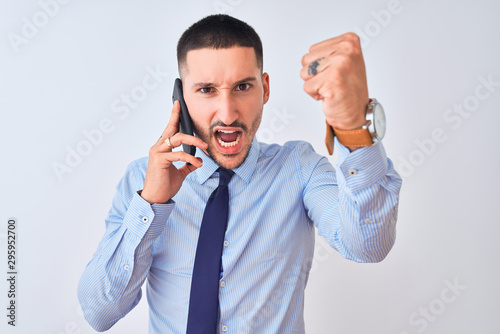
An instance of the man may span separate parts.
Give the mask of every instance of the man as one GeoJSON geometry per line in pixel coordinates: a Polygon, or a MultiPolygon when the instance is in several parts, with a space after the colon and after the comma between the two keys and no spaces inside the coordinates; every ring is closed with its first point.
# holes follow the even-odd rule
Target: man
{"type": "Polygon", "coordinates": [[[132,162],[120,183],[106,222],[106,232],[80,281],[78,295],[87,321],[98,331],[107,330],[136,306],[142,296],[141,287],[147,278],[146,290],[150,313],[149,333],[304,333],[303,307],[304,294],[314,249],[314,227],[345,258],[359,262],[379,262],[386,256],[394,242],[400,179],[386,156],[381,142],[372,143],[359,134],[368,135],[366,115],[372,104],[369,98],[359,39],[350,33],[313,45],[302,60],[303,68],[300,74],[305,81],[304,90],[314,98],[322,101],[329,131],[336,134],[335,146],[339,153],[339,165],[336,172],[327,159],[315,153],[310,144],[302,141],[290,142],[283,146],[260,143],[254,138],[261,120],[263,106],[269,99],[269,75],[263,72],[262,47],[258,34],[245,23],[226,15],[213,15],[205,18],[191,26],[179,40],[177,54],[185,101],[193,121],[196,137],[179,133],[179,103],[175,102],[169,123],[159,140],[150,148],[149,157],[132,162]],[[221,240],[205,249],[215,236],[205,236],[215,230],[207,217],[224,213],[221,240]],[[197,146],[197,157],[173,149],[183,144],[197,146]],[[213,202],[226,204],[213,210],[213,202]],[[338,142],[341,136],[349,148],[338,142]],[[205,265],[212,274],[204,275],[205,265]]]}

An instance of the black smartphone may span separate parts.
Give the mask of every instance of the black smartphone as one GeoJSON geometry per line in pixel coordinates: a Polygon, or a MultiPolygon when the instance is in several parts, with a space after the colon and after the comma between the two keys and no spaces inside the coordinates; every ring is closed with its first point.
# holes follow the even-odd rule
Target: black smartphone
{"type": "MultiPolygon", "coordinates": [[[[192,120],[190,116],[183,96],[182,81],[178,78],[176,78],[174,84],[172,99],[173,103],[177,100],[180,102],[180,106],[181,110],[180,115],[180,125],[179,123],[180,132],[186,134],[193,136],[194,132],[192,120]]],[[[194,156],[196,151],[196,147],[192,145],[182,144],[184,152],[194,156]]]]}

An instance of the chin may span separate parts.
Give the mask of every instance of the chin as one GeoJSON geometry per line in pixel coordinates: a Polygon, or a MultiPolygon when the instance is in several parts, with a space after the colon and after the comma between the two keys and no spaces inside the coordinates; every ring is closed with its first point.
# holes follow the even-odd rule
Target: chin
{"type": "Polygon", "coordinates": [[[208,144],[208,149],[204,152],[215,161],[220,166],[227,169],[234,169],[240,167],[246,159],[249,153],[250,149],[261,119],[260,115],[255,118],[250,127],[242,123],[236,122],[228,126],[219,121],[215,122],[210,126],[209,131],[198,131],[201,129],[195,122],[194,125],[198,137],[208,144]]]}
{"type": "Polygon", "coordinates": [[[207,150],[207,155],[211,157],[218,165],[226,169],[235,169],[239,167],[243,164],[246,159],[248,155],[250,150],[251,144],[248,144],[239,152],[235,154],[225,154],[218,152],[216,148],[210,146],[207,150]]]}

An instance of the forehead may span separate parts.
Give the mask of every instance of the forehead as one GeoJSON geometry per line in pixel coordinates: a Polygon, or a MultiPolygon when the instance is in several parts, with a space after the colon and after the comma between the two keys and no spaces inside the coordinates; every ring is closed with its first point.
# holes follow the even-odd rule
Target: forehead
{"type": "Polygon", "coordinates": [[[251,47],[245,47],[233,46],[235,47],[221,49],[205,48],[187,51],[186,62],[183,70],[185,76],[197,80],[207,80],[211,81],[216,78],[228,78],[246,76],[255,76],[256,71],[259,71],[255,50],[251,47]]]}

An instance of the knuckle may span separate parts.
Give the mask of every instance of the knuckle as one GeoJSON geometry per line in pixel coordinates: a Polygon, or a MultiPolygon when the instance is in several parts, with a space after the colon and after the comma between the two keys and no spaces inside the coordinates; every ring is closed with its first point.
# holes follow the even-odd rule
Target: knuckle
{"type": "Polygon", "coordinates": [[[357,34],[353,33],[350,33],[351,35],[350,39],[351,45],[352,50],[356,52],[360,52],[361,50],[361,42],[360,38],[357,34]]]}
{"type": "Polygon", "coordinates": [[[310,84],[307,81],[303,86],[303,88],[306,93],[312,97],[317,100],[318,98],[317,90],[310,84]]]}
{"type": "Polygon", "coordinates": [[[308,79],[307,78],[307,70],[304,68],[302,68],[300,72],[300,77],[304,80],[308,79]]]}
{"type": "Polygon", "coordinates": [[[303,85],[303,90],[307,93],[309,94],[311,89],[310,88],[310,84],[307,82],[306,81],[303,85]]]}
{"type": "Polygon", "coordinates": [[[358,43],[360,42],[360,38],[359,37],[356,33],[352,32],[347,32],[345,35],[346,39],[347,39],[354,43],[358,43]]]}
{"type": "Polygon", "coordinates": [[[171,146],[175,146],[174,143],[175,141],[176,145],[180,140],[181,142],[181,138],[178,137],[183,134],[178,133],[174,133],[174,134],[168,137],[170,141],[171,146]]]}
{"type": "Polygon", "coordinates": [[[338,71],[337,74],[340,74],[341,70],[350,68],[352,63],[352,60],[350,56],[346,54],[339,54],[337,58],[337,61],[339,65],[339,67],[334,68],[338,71]]]}
{"type": "Polygon", "coordinates": [[[316,50],[323,45],[329,41],[327,40],[325,41],[318,42],[314,44],[312,44],[309,48],[309,52],[314,52],[312,51],[316,50]]]}
{"type": "Polygon", "coordinates": [[[152,146],[149,150],[149,156],[152,156],[156,154],[157,150],[156,145],[152,146]]]}
{"type": "Polygon", "coordinates": [[[347,53],[351,53],[355,50],[355,46],[353,42],[348,40],[345,40],[339,43],[342,50],[343,50],[347,53]]]}
{"type": "Polygon", "coordinates": [[[302,56],[301,60],[301,64],[304,66],[308,63],[306,62],[308,57],[308,54],[304,54],[306,55],[302,56]]]}

